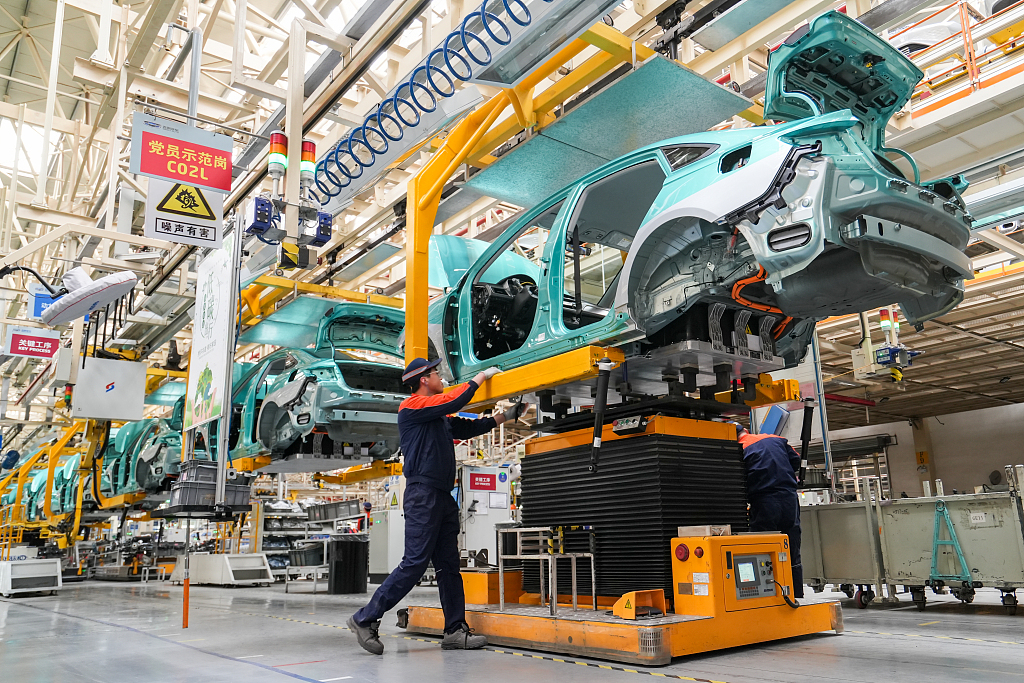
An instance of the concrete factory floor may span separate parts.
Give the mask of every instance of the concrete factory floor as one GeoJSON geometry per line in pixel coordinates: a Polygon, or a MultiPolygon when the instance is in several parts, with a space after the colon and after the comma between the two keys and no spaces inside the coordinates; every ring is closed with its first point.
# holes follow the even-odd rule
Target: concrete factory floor
{"type": "MultiPolygon", "coordinates": [[[[45,681],[123,683],[138,681],[146,683],[237,681],[339,681],[397,683],[427,683],[455,681],[598,681],[635,681],[649,673],[680,679],[731,683],[829,681],[1003,681],[1024,679],[1024,609],[1016,616],[1007,616],[994,590],[981,589],[974,604],[965,606],[947,596],[929,596],[928,610],[920,612],[906,600],[896,607],[874,604],[861,611],[845,600],[846,633],[811,636],[676,660],[668,666],[634,672],[632,666],[585,660],[562,656],[563,662],[521,650],[527,656],[513,656],[508,647],[472,652],[441,650],[436,638],[408,638],[389,614],[382,625],[386,654],[378,658],[361,650],[343,622],[367,597],[312,594],[304,584],[288,595],[281,584],[266,588],[193,587],[191,594],[190,629],[181,629],[182,588],[165,583],[134,584],[90,582],[71,584],[54,597],[19,597],[0,601],[0,680],[30,683],[45,681]]],[[[435,588],[417,588],[409,601],[428,605],[437,597],[435,588]]]]}

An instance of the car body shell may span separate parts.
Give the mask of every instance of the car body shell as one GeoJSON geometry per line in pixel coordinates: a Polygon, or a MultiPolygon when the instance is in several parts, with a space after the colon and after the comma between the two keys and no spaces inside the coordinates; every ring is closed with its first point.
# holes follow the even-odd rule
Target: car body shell
{"type": "Polygon", "coordinates": [[[913,325],[948,312],[963,299],[963,281],[973,276],[965,253],[972,219],[958,193],[967,186],[960,177],[928,182],[906,177],[886,156],[882,141],[886,122],[904,103],[922,74],[904,56],[855,21],[833,11],[813,21],[808,32],[796,35],[771,55],[765,116],[785,121],[774,125],[692,134],[641,148],[596,170],[523,213],[428,311],[430,355],[442,358],[442,375],[461,382],[487,366],[517,367],[587,345],[619,346],[638,368],[655,357],[659,374],[681,369],[711,376],[728,364],[730,379],[739,380],[799,363],[818,319],[897,303],[913,325]],[[620,249],[625,261],[598,305],[573,300],[574,259],[591,246],[620,249]],[[541,224],[550,230],[542,253],[528,261],[516,282],[490,278],[492,264],[507,260],[517,238],[541,224]],[[533,296],[515,343],[507,342],[508,301],[524,300],[526,290],[533,296]],[[496,296],[506,308],[492,310],[496,296]]]}
{"type": "Polygon", "coordinates": [[[401,311],[371,304],[340,303],[319,320],[316,343],[310,353],[304,353],[289,372],[279,374],[268,387],[265,399],[260,406],[256,429],[259,441],[275,460],[305,461],[294,466],[303,471],[339,467],[339,461],[356,464],[367,459],[388,457],[398,450],[397,412],[407,393],[402,388],[397,344],[405,319],[401,311]],[[373,352],[382,360],[372,361],[356,357],[345,350],[373,352]]]}

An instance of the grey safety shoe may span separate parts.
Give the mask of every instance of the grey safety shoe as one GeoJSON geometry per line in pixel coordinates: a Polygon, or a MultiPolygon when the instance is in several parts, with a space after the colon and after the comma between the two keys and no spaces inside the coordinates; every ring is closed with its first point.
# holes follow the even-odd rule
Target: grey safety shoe
{"type": "Polygon", "coordinates": [[[384,651],[384,647],[379,637],[379,631],[380,621],[372,622],[366,626],[361,626],[355,621],[354,616],[347,619],[347,625],[351,631],[355,633],[360,646],[367,651],[376,655],[382,655],[384,651]]]}
{"type": "Polygon", "coordinates": [[[442,650],[467,649],[480,649],[487,645],[487,637],[474,634],[467,624],[463,623],[459,630],[449,634],[445,634],[442,641],[442,650]]]}

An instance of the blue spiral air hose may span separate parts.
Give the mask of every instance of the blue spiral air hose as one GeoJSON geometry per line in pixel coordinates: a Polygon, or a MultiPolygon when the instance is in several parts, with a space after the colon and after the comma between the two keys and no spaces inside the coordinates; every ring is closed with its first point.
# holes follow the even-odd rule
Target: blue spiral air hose
{"type": "MultiPolygon", "coordinates": [[[[458,28],[447,35],[440,46],[431,51],[424,62],[413,70],[409,78],[398,85],[364,120],[322,157],[315,167],[314,183],[324,198],[314,195],[321,204],[336,196],[375,163],[377,156],[387,153],[389,142],[399,142],[404,136],[405,130],[419,125],[422,114],[434,112],[440,99],[452,97],[456,92],[455,79],[465,82],[473,77],[474,63],[479,67],[487,67],[493,59],[490,49],[477,28],[470,30],[469,25],[476,18],[489,38],[503,47],[512,41],[512,32],[507,23],[487,8],[488,4],[495,5],[499,0],[484,0],[479,9],[468,14],[458,28]]],[[[528,26],[533,20],[524,0],[500,0],[502,7],[499,12],[520,27],[528,26]]],[[[555,0],[542,0],[548,4],[555,0]]]]}

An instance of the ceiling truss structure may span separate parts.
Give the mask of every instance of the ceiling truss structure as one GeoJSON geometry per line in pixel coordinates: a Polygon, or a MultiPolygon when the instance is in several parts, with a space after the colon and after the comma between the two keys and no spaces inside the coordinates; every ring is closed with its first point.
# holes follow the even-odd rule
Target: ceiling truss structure
{"type": "MultiPolygon", "coordinates": [[[[269,188],[263,134],[283,124],[290,64],[305,64],[302,130],[323,151],[343,137],[476,5],[462,0],[419,2],[365,1],[374,10],[368,26],[362,0],[144,0],[130,5],[101,0],[0,0],[0,132],[15,143],[0,151],[0,259],[22,250],[69,225],[84,225],[98,232],[69,232],[30,253],[23,262],[52,277],[80,264],[99,274],[129,268],[152,288],[130,330],[153,364],[166,362],[166,342],[174,338],[187,356],[194,278],[193,256],[184,248],[130,240],[125,233],[141,234],[147,181],[127,171],[131,113],[152,104],[181,112],[186,111],[189,73],[183,48],[193,27],[203,31],[198,114],[211,122],[202,127],[230,134],[235,141],[236,179],[225,207],[241,208],[245,199],[269,188]],[[301,59],[291,53],[291,29],[296,20],[331,38],[305,44],[301,59]]],[[[970,287],[965,305],[910,339],[912,347],[928,351],[908,374],[907,392],[880,385],[852,389],[886,401],[869,412],[844,407],[829,411],[837,426],[902,418],[968,405],[980,407],[1024,400],[999,366],[1024,361],[1012,320],[1018,277],[1012,267],[970,287]]],[[[939,3],[916,0],[796,0],[781,11],[714,51],[686,38],[679,47],[679,61],[706,77],[736,87],[760,104],[769,51],[810,17],[840,6],[882,34],[893,33],[930,13],[939,3]]],[[[408,182],[431,155],[436,141],[427,141],[360,194],[336,216],[333,240],[319,252],[324,262],[291,277],[361,291],[403,296],[405,249],[347,281],[339,279],[340,266],[380,239],[402,248],[405,232],[392,230],[408,182]]],[[[1024,122],[1024,97],[1005,87],[956,104],[965,121],[953,127],[920,110],[938,100],[918,99],[891,125],[890,135],[923,156],[922,172],[934,174],[949,168],[931,153],[949,139],[981,138],[1019,115],[1024,122]],[[986,107],[992,111],[983,116],[969,107],[986,107]]],[[[494,229],[520,208],[483,196],[447,216],[435,232],[493,238],[494,229]]],[[[608,18],[629,39],[651,45],[662,33],[655,19],[671,0],[633,0],[613,9],[608,18]]],[[[850,373],[850,359],[843,349],[860,339],[857,319],[822,323],[823,360],[835,377],[850,373]]],[[[16,398],[42,369],[35,360],[3,358],[2,370],[12,415],[16,398]]],[[[24,280],[17,276],[2,282],[4,310],[0,325],[25,324],[24,280]]],[[[1009,254],[993,266],[1001,269],[1018,256],[1015,246],[987,241],[972,247],[978,257],[1009,254]]],[[[54,396],[37,395],[25,417],[39,422],[53,417],[54,396]]],[[[538,93],[597,53],[590,47],[537,87],[538,93]]],[[[268,350],[250,345],[238,350],[238,358],[252,358],[268,350]]],[[[996,153],[992,144],[975,146],[973,159],[996,153]]],[[[964,85],[957,80],[935,95],[953,94],[964,85]]],[[[991,183],[1011,179],[996,168],[991,183]]],[[[686,6],[692,13],[708,2],[699,0],[686,6]]],[[[722,125],[750,126],[739,117],[722,125]]],[[[932,52],[921,59],[956,58],[932,52]]],[[[1017,68],[1008,60],[992,68],[1017,68]]],[[[486,97],[498,91],[481,86],[486,97]]]]}

